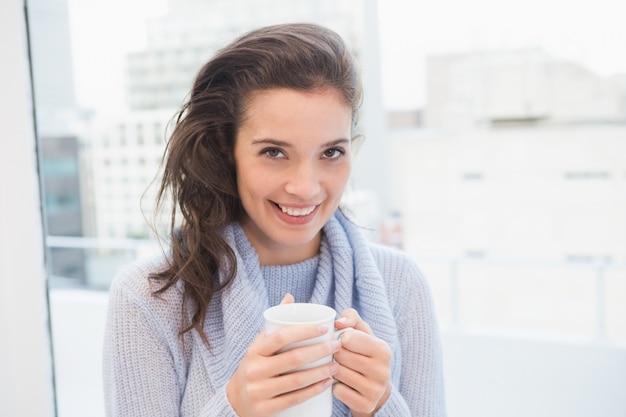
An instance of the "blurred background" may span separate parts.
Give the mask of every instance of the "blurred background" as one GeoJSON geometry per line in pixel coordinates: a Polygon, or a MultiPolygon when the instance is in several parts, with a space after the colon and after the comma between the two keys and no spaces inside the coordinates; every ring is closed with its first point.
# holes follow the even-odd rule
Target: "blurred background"
{"type": "Polygon", "coordinates": [[[108,286],[120,267],[160,249],[145,218],[152,216],[153,187],[172,119],[187,95],[196,72],[217,49],[247,30],[272,23],[306,21],[323,24],[341,33],[361,65],[366,92],[360,127],[366,136],[345,201],[375,241],[402,248],[414,256],[430,282],[442,331],[449,416],[625,416],[626,408],[626,171],[626,31],[618,0],[572,1],[556,0],[530,1],[268,0],[27,0],[43,209],[58,417],[103,416],[100,356],[108,286]]]}

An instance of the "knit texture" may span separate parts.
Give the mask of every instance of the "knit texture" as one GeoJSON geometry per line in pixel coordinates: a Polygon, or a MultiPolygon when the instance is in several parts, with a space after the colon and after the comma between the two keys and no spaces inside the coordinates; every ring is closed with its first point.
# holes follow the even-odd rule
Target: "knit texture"
{"type": "Polygon", "coordinates": [[[282,298],[287,292],[294,296],[296,302],[308,302],[312,296],[319,259],[317,256],[295,265],[265,266],[261,266],[261,272],[266,283],[269,305],[275,305],[281,302],[282,298]]]}
{"type": "MultiPolygon", "coordinates": [[[[290,265],[277,265],[261,266],[261,273],[263,277],[267,291],[269,305],[272,306],[280,303],[287,292],[294,296],[296,302],[308,302],[311,298],[316,280],[316,275],[318,267],[320,256],[316,256],[298,263],[290,265]]],[[[254,252],[254,249],[248,240],[241,227],[234,227],[235,238],[238,245],[238,250],[254,252]]]]}
{"type": "MultiPolygon", "coordinates": [[[[349,307],[356,308],[378,337],[386,341],[392,349],[392,395],[376,415],[382,417],[445,416],[440,345],[431,297],[426,281],[413,261],[402,252],[368,243],[355,225],[338,212],[324,228],[317,272],[310,268],[315,259],[284,267],[260,267],[257,255],[238,225],[228,227],[224,235],[237,256],[238,273],[232,284],[212,300],[204,328],[211,344],[210,351],[202,342],[197,332],[191,331],[180,337],[183,284],[175,285],[159,297],[152,296],[155,286],[148,278],[149,274],[163,269],[166,261],[161,257],[140,261],[129,267],[116,278],[111,288],[104,349],[104,383],[107,416],[188,416],[237,417],[225,394],[225,387],[251,343],[263,327],[262,312],[279,298],[285,288],[307,298],[303,300],[329,305],[340,312],[349,307]],[[294,276],[292,284],[282,283],[277,293],[274,288],[276,279],[282,281],[294,276]],[[315,279],[313,285],[299,281],[315,279]],[[267,282],[274,282],[270,290],[267,282]]],[[[335,398],[333,417],[349,417],[349,409],[335,398]]]]}

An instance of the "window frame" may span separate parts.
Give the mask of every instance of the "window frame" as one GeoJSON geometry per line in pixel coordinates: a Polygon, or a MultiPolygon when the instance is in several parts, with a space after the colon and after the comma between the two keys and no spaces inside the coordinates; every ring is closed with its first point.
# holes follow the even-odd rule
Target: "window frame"
{"type": "Polygon", "coordinates": [[[26,5],[23,0],[7,0],[0,2],[0,35],[3,60],[0,82],[0,127],[3,137],[3,150],[0,154],[0,191],[4,197],[10,196],[10,204],[3,204],[0,225],[2,232],[0,243],[0,262],[3,276],[0,280],[0,332],[2,339],[0,346],[0,415],[56,416],[50,324],[46,285],[44,233],[40,187],[33,95],[30,67],[29,40],[26,15],[26,5]]]}

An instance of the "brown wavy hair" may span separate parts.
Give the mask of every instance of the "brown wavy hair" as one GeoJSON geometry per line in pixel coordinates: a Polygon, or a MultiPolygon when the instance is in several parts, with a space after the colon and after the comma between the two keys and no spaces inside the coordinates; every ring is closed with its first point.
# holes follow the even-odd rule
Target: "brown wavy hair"
{"type": "Polygon", "coordinates": [[[185,320],[185,306],[191,300],[193,307],[191,322],[185,321],[181,333],[196,329],[207,346],[210,342],[202,330],[212,297],[232,282],[237,273],[234,253],[221,234],[225,225],[241,220],[245,213],[238,194],[233,152],[238,129],[245,116],[247,102],[252,92],[277,88],[285,88],[307,91],[331,88],[338,92],[352,110],[353,127],[356,123],[361,100],[361,81],[353,58],[340,36],[331,30],[317,25],[300,23],[269,26],[247,33],[216,53],[201,69],[197,75],[189,97],[175,119],[175,126],[166,148],[162,179],[157,195],[155,214],[167,201],[172,200],[169,237],[171,252],[167,269],[150,277],[163,283],[153,294],[158,296],[181,279],[184,283],[183,320],[185,320]],[[217,274],[222,274],[226,278],[220,281],[217,274]]]}

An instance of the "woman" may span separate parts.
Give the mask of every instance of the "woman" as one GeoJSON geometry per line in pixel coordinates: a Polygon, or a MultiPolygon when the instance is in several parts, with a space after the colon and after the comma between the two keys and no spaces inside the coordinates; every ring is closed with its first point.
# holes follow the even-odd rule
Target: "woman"
{"type": "Polygon", "coordinates": [[[172,198],[170,253],[129,266],[112,284],[104,355],[104,373],[107,414],[111,416],[272,416],[333,386],[333,416],[444,416],[441,354],[431,298],[425,280],[411,259],[396,250],[369,244],[354,225],[338,207],[350,174],[353,132],[361,99],[360,81],[354,63],[342,40],[332,31],[308,23],[266,27],[245,35],[217,53],[200,71],[169,142],[157,207],[172,198]],[[338,342],[323,343],[279,353],[285,345],[317,336],[322,329],[312,326],[291,328],[264,335],[262,313],[268,306],[296,301],[326,304],[342,313],[335,326],[354,328],[338,342]],[[335,362],[308,370],[288,372],[334,353],[335,362]]]}

